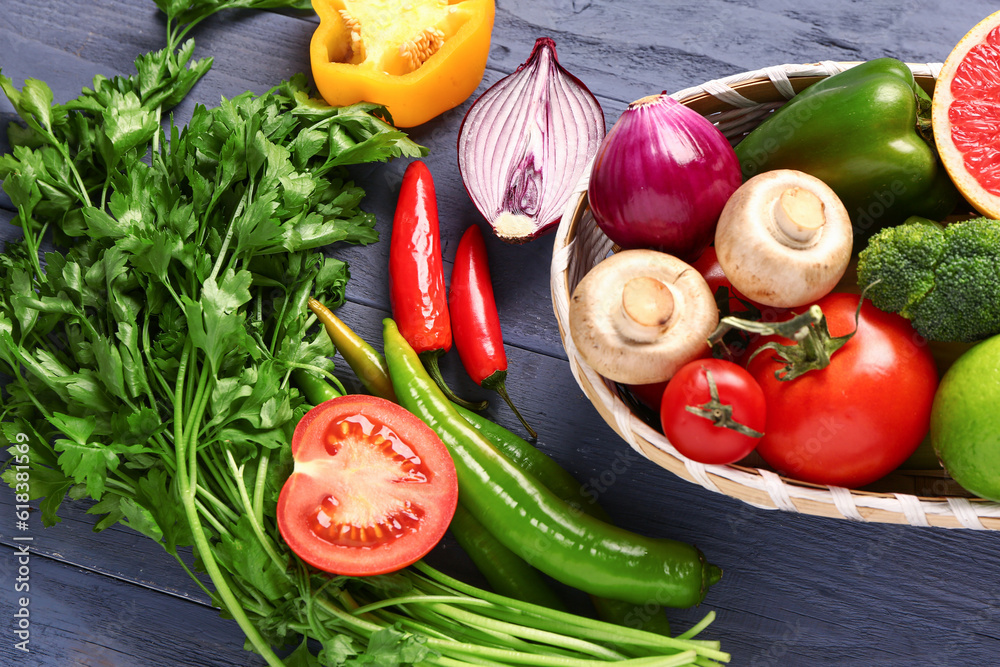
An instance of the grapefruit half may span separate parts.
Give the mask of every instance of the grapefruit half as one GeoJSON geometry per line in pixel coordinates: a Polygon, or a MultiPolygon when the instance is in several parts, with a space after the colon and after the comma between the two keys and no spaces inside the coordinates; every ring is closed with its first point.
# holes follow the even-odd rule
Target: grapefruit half
{"type": "Polygon", "coordinates": [[[1000,10],[981,21],[961,39],[946,60],[937,79],[933,96],[932,115],[932,129],[939,154],[946,170],[962,194],[982,215],[1000,219],[1000,10]]]}

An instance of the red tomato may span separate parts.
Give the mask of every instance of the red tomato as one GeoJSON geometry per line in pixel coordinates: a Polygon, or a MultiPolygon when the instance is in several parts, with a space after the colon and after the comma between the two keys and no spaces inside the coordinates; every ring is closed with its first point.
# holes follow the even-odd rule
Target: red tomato
{"type": "Polygon", "coordinates": [[[442,441],[418,417],[389,401],[371,396],[351,395],[329,400],[310,410],[297,425],[291,442],[295,468],[280,492],[277,508],[278,527],[285,542],[304,561],[324,571],[342,575],[359,576],[389,573],[411,564],[429,552],[445,533],[456,508],[458,490],[455,466],[442,441]]]}
{"type": "MultiPolygon", "coordinates": [[[[747,367],[763,388],[769,406],[766,434],[757,447],[758,453],[781,474],[808,482],[854,488],[869,484],[891,472],[913,453],[928,431],[931,406],[939,377],[928,345],[901,316],[878,310],[866,299],[861,307],[856,334],[832,356],[830,365],[788,381],[778,381],[774,373],[782,367],[767,350],[756,356],[747,367]]],[[[854,328],[859,296],[835,292],[817,301],[826,317],[832,337],[850,333],[854,328]]]]}
{"type": "Polygon", "coordinates": [[[755,379],[742,367],[725,359],[697,359],[681,367],[669,382],[663,394],[660,411],[662,427],[667,438],[681,454],[690,459],[708,464],[727,464],[740,460],[753,450],[760,437],[735,430],[741,426],[759,433],[765,428],[767,408],[763,391],[755,379]],[[706,409],[706,415],[693,414],[688,407],[706,409]],[[709,373],[716,386],[716,397],[712,396],[709,380],[709,373]]]}

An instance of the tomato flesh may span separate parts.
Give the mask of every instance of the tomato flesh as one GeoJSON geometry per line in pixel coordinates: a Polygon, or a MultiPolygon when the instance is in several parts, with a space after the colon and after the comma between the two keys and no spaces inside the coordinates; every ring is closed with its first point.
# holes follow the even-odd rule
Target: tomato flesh
{"type": "Polygon", "coordinates": [[[457,480],[452,460],[437,435],[417,417],[387,400],[366,396],[346,396],[321,404],[305,415],[296,428],[291,445],[295,468],[283,487],[278,502],[278,526],[284,540],[295,553],[312,566],[336,574],[360,576],[393,572],[421,558],[438,542],[447,529],[457,502],[457,480]]]}

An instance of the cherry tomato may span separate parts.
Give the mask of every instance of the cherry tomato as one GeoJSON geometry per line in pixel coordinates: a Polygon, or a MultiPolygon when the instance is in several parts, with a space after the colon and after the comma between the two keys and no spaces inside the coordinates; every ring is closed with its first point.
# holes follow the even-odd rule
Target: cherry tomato
{"type": "MultiPolygon", "coordinates": [[[[913,453],[928,431],[931,406],[939,378],[929,347],[905,318],[878,310],[866,298],[861,307],[855,335],[833,354],[829,367],[810,371],[791,381],[779,381],[774,375],[782,366],[767,349],[751,360],[748,369],[764,390],[768,406],[768,424],[756,451],[781,474],[807,482],[855,488],[874,482],[896,468],[913,453]]],[[[833,292],[817,302],[826,317],[831,335],[837,337],[854,331],[859,295],[833,292]]]]}
{"type": "Polygon", "coordinates": [[[767,407],[763,391],[755,379],[740,365],[721,359],[699,359],[682,366],[668,383],[662,398],[660,413],[664,434],[677,450],[687,458],[707,464],[727,464],[740,460],[754,449],[766,424],[767,407]]]}
{"type": "MultiPolygon", "coordinates": [[[[714,294],[718,293],[719,288],[724,288],[729,297],[728,302],[728,309],[720,309],[723,313],[739,316],[746,313],[753,313],[755,309],[761,312],[772,307],[759,304],[749,299],[733,287],[718,261],[717,253],[714,246],[709,246],[692,265],[704,278],[714,294]]],[[[784,309],[773,309],[783,313],[784,309]]]]}
{"type": "MultiPolygon", "coordinates": [[[[716,299],[722,317],[729,315],[769,323],[785,320],[788,316],[788,309],[762,305],[749,299],[736,289],[725,275],[719,263],[714,246],[709,246],[692,265],[704,277],[716,299]],[[724,290],[720,297],[720,289],[724,290]]],[[[744,365],[747,350],[756,343],[757,335],[734,329],[726,334],[723,340],[725,347],[721,356],[726,359],[744,365]]]]}
{"type": "MultiPolygon", "coordinates": [[[[668,383],[667,381],[653,383],[624,385],[636,400],[651,411],[654,415],[659,413],[662,397],[668,383]]],[[[712,358],[712,350],[706,344],[704,352],[697,358],[712,358]]]]}
{"type": "Polygon", "coordinates": [[[658,410],[662,400],[662,396],[667,385],[667,381],[654,383],[637,385],[626,385],[636,399],[651,410],[658,410]]]}
{"type": "Polygon", "coordinates": [[[371,396],[352,395],[331,399],[310,410],[297,425],[291,442],[295,468],[280,492],[277,508],[278,529],[286,543],[304,561],[324,571],[342,575],[359,576],[389,573],[411,564],[429,552],[445,533],[456,508],[458,488],[455,468],[444,444],[418,417],[389,401],[371,396]]]}

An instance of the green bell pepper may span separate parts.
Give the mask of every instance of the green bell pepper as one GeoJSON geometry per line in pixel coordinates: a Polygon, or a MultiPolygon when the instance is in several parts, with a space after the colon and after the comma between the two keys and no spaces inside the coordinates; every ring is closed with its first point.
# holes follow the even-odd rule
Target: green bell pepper
{"type": "Polygon", "coordinates": [[[942,220],[958,202],[958,193],[939,160],[930,133],[931,97],[917,84],[910,68],[897,59],[881,58],[865,62],[807,87],[748,134],[735,148],[745,178],[774,169],[797,169],[823,180],[838,194],[852,219],[856,251],[876,230],[900,223],[913,214],[942,220]]]}

